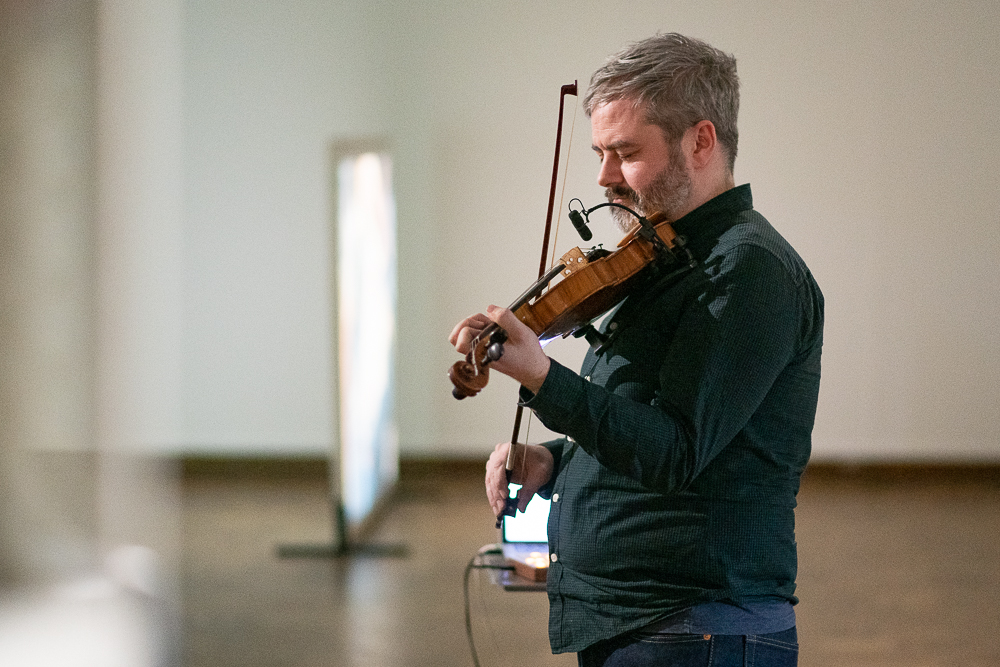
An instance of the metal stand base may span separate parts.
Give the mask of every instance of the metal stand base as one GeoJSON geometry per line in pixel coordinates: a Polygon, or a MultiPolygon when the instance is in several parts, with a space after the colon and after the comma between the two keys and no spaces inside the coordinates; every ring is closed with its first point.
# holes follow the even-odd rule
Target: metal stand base
{"type": "Polygon", "coordinates": [[[343,558],[347,557],[368,558],[404,558],[408,556],[408,548],[401,544],[352,544],[348,538],[347,531],[347,522],[343,505],[337,502],[334,512],[335,521],[334,532],[338,539],[330,544],[279,545],[277,549],[278,556],[282,558],[343,558]]]}

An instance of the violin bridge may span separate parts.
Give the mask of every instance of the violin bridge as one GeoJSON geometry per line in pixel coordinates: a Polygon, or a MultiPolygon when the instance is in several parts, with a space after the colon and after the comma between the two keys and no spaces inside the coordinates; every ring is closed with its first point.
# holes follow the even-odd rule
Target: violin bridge
{"type": "Polygon", "coordinates": [[[566,253],[560,258],[559,263],[566,265],[561,274],[564,278],[587,265],[588,261],[579,247],[574,247],[566,253]]]}

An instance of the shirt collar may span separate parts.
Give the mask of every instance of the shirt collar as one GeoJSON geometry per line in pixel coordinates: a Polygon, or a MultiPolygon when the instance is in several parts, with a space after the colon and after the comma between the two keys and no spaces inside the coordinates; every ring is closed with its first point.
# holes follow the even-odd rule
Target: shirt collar
{"type": "Polygon", "coordinates": [[[753,208],[752,194],[749,183],[733,188],[717,196],[680,218],[672,225],[675,231],[686,239],[693,252],[707,244],[711,247],[724,232],[735,224],[735,216],[739,213],[753,208]]]}

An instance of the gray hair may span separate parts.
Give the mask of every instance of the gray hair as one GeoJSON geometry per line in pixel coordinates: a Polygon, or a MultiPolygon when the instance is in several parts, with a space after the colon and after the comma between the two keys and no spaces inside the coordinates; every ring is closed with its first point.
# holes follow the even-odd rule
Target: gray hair
{"type": "Polygon", "coordinates": [[[739,106],[739,80],[734,57],[702,41],[675,33],[662,34],[631,44],[612,56],[593,74],[583,105],[588,116],[600,105],[620,99],[631,100],[636,107],[645,106],[648,122],[662,128],[668,141],[676,142],[688,128],[703,120],[710,120],[715,127],[718,140],[727,153],[729,170],[733,171],[738,145],[737,119],[739,106]]]}

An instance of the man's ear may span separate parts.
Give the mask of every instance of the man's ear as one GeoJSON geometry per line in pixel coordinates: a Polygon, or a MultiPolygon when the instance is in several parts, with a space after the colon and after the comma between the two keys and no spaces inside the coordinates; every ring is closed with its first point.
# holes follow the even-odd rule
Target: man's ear
{"type": "Polygon", "coordinates": [[[702,120],[687,130],[686,137],[689,142],[689,157],[692,168],[699,169],[705,167],[720,150],[714,125],[710,120],[702,120]]]}

